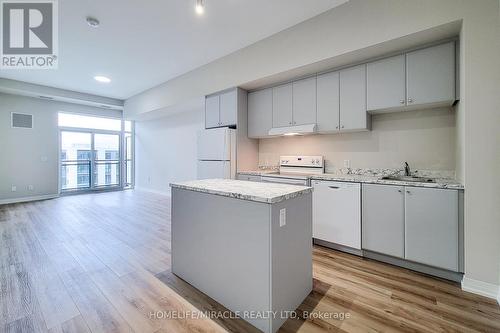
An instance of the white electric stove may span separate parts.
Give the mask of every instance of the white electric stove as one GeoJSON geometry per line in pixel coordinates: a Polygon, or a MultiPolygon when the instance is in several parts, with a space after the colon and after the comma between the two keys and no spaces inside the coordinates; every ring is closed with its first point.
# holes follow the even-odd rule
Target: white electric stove
{"type": "Polygon", "coordinates": [[[324,160],[323,156],[281,156],[280,161],[279,172],[267,174],[261,176],[261,182],[267,182],[291,184],[309,186],[309,177],[315,175],[324,174],[324,160]]]}

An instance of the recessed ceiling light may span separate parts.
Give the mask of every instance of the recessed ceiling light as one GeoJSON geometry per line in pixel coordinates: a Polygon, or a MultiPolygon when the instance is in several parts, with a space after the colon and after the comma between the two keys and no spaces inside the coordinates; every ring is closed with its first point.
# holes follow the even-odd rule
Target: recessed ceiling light
{"type": "Polygon", "coordinates": [[[111,81],[111,79],[107,77],[103,76],[94,76],[94,79],[99,82],[104,83],[110,83],[111,81]]]}
{"type": "Polygon", "coordinates": [[[87,17],[86,20],[86,21],[88,24],[90,26],[94,28],[95,28],[99,27],[100,23],[96,18],[91,17],[87,17]]]}
{"type": "Polygon", "coordinates": [[[204,1],[202,0],[196,0],[195,10],[198,15],[202,15],[204,12],[204,1]]]}

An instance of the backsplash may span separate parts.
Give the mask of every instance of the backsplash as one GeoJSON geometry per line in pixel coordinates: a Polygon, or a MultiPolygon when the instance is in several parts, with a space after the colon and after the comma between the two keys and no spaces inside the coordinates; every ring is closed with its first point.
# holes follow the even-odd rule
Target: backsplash
{"type": "Polygon", "coordinates": [[[280,155],[323,155],[325,159],[325,168],[327,173],[347,173],[349,169],[344,167],[344,161],[349,160],[351,173],[382,175],[392,174],[402,169],[404,161],[408,162],[412,171],[417,170],[419,175],[438,178],[454,178],[455,172],[455,114],[452,108],[443,108],[376,115],[372,117],[372,130],[364,132],[272,138],[259,140],[259,166],[264,167],[278,166],[280,155]]]}

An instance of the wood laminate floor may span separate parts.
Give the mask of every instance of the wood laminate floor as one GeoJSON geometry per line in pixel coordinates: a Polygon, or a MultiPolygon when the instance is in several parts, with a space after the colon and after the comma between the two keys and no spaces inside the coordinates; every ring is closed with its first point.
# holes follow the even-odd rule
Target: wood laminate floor
{"type": "MultiPolygon", "coordinates": [[[[69,196],[47,201],[0,206],[0,332],[258,332],[241,319],[224,318],[214,319],[194,317],[200,311],[224,311],[223,307],[170,273],[170,204],[167,197],[136,191],[69,196]]],[[[475,331],[500,332],[500,309],[495,301],[461,291],[458,285],[429,277],[403,269],[315,246],[313,256],[314,290],[298,309],[299,318],[287,320],[280,332],[471,332],[475,331]]]]}

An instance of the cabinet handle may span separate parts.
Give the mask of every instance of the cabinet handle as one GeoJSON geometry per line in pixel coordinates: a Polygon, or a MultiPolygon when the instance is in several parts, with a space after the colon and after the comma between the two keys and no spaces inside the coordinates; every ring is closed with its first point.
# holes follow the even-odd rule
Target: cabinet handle
{"type": "Polygon", "coordinates": [[[398,190],[399,193],[402,193],[402,190],[398,190]]]}
{"type": "Polygon", "coordinates": [[[408,189],[406,192],[407,194],[411,194],[411,193],[408,189]]]}
{"type": "Polygon", "coordinates": [[[413,99],[412,98],[408,98],[408,102],[411,103],[413,102],[413,99]]]}
{"type": "Polygon", "coordinates": [[[334,189],[339,189],[339,187],[337,186],[328,186],[329,188],[334,189]]]}
{"type": "Polygon", "coordinates": [[[338,126],[334,127],[337,129],[340,127],[338,126]]]}
{"type": "Polygon", "coordinates": [[[344,125],[342,125],[341,128],[344,128],[344,125]]]}
{"type": "Polygon", "coordinates": [[[289,122],[290,125],[292,125],[292,122],[289,122]]]}
{"type": "Polygon", "coordinates": [[[400,99],[400,104],[404,104],[405,102],[403,98],[401,101],[400,99]]]}

